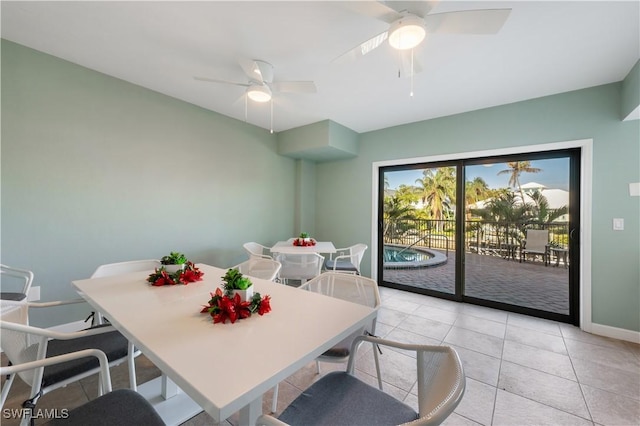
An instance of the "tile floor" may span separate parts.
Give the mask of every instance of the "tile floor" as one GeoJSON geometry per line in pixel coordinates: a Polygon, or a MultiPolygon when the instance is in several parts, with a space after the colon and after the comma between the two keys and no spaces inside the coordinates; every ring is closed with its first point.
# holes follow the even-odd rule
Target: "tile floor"
{"type": "MultiPolygon", "coordinates": [[[[457,349],[464,364],[467,380],[466,392],[461,403],[444,425],[640,425],[640,345],[591,335],[569,325],[472,305],[462,304],[381,287],[383,304],[379,314],[377,332],[379,336],[398,341],[451,345],[457,349]]],[[[385,350],[381,358],[386,392],[417,407],[413,376],[384,366],[410,361],[404,353],[385,350]]],[[[95,396],[97,380],[90,378],[44,396],[38,404],[38,408],[73,407],[95,396]]],[[[279,412],[317,377],[314,362],[310,364],[280,384],[279,412]]],[[[370,348],[363,348],[357,371],[358,376],[374,385],[376,380],[370,373],[370,348]]],[[[143,356],[137,359],[139,383],[157,376],[160,372],[143,356]]],[[[113,370],[114,387],[127,387],[127,367],[120,366],[113,370]]],[[[15,406],[26,391],[26,385],[14,385],[5,408],[15,406]]],[[[213,424],[212,419],[204,412],[183,424],[190,426],[213,424]]],[[[271,391],[264,396],[264,411],[269,412],[272,396],[271,391]]],[[[342,367],[338,364],[321,364],[322,373],[342,367]]],[[[237,415],[224,424],[237,425],[237,415]]],[[[2,418],[2,425],[12,424],[11,420],[2,418]]]]}

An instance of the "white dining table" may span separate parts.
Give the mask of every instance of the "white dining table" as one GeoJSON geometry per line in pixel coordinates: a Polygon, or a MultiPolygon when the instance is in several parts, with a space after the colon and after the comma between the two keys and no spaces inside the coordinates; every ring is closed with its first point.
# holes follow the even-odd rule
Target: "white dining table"
{"type": "Polygon", "coordinates": [[[314,253],[327,253],[331,254],[336,253],[336,248],[332,242],[321,241],[317,241],[314,246],[295,246],[292,241],[279,241],[269,250],[273,253],[297,254],[314,253]]]}
{"type": "MultiPolygon", "coordinates": [[[[202,306],[206,304],[217,287],[221,287],[224,269],[198,264],[204,274],[201,282],[158,287],[152,286],[145,280],[151,271],[73,281],[74,288],[97,310],[103,313],[122,334],[129,339],[175,384],[214,419],[220,423],[239,410],[241,425],[253,425],[262,411],[262,395],[267,391],[368,322],[377,314],[375,309],[268,281],[252,278],[254,292],[271,296],[271,312],[261,316],[256,313],[235,323],[214,324],[209,315],[200,313],[202,306]]],[[[173,420],[178,424],[184,420],[173,420]]]]}

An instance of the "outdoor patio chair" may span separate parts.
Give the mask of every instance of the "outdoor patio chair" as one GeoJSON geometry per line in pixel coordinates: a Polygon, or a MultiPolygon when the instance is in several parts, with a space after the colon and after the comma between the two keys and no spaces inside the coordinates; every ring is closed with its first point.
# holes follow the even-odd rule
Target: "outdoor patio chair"
{"type": "MultiPolygon", "coordinates": [[[[75,425],[82,426],[90,424],[95,426],[120,425],[136,425],[159,426],[165,424],[158,414],[145,398],[136,392],[126,389],[112,391],[111,379],[109,373],[107,356],[101,351],[94,349],[88,349],[81,351],[13,365],[0,368],[0,374],[13,376],[17,374],[21,375],[27,373],[36,375],[44,368],[56,368],[65,363],[92,362],[99,366],[99,397],[81,406],[68,411],[61,411],[48,410],[50,415],[59,415],[46,424],[53,425],[75,425]]],[[[23,410],[22,425],[30,421],[29,410],[23,410]]]]}
{"type": "Polygon", "coordinates": [[[520,262],[526,261],[526,254],[537,256],[540,255],[546,267],[548,260],[548,256],[549,230],[528,230],[520,248],[520,262]]]}
{"type": "Polygon", "coordinates": [[[360,336],[354,340],[346,372],[338,371],[330,373],[322,377],[308,388],[289,405],[277,419],[268,415],[259,416],[256,424],[261,426],[284,425],[381,425],[437,425],[443,422],[453,411],[462,399],[465,388],[465,377],[462,364],[456,351],[448,346],[438,346],[405,344],[368,336],[360,336]],[[363,342],[370,342],[376,346],[395,348],[384,353],[392,353],[396,350],[409,351],[416,361],[418,412],[404,403],[384,392],[363,382],[354,375],[358,347],[363,342]]]}
{"type": "Polygon", "coordinates": [[[341,248],[336,250],[336,256],[326,260],[324,266],[327,271],[342,272],[356,274],[360,275],[360,264],[367,248],[367,245],[359,243],[346,248],[341,248]]]}
{"type": "Polygon", "coordinates": [[[243,247],[247,253],[250,258],[256,258],[273,259],[268,253],[270,253],[270,248],[255,242],[248,242],[244,244],[243,243],[243,247]]]}
{"type": "Polygon", "coordinates": [[[232,269],[236,269],[244,275],[257,278],[273,281],[277,278],[282,266],[280,262],[272,259],[256,258],[250,258],[250,259],[232,267],[232,269]]]}
{"type": "MultiPolygon", "coordinates": [[[[45,308],[76,303],[86,303],[83,298],[74,300],[38,303],[32,302],[11,302],[3,301],[2,317],[0,323],[0,335],[3,351],[11,364],[17,365],[87,349],[98,349],[107,355],[111,367],[127,361],[130,347],[126,338],[109,326],[101,326],[75,332],[60,332],[29,325],[29,308],[45,308]],[[14,307],[7,306],[8,303],[15,303],[14,307]]],[[[2,388],[0,406],[4,405],[16,373],[31,389],[29,399],[24,403],[34,408],[41,395],[98,372],[100,368],[96,359],[85,358],[40,368],[11,373],[2,388]]]]}
{"type": "Polygon", "coordinates": [[[291,280],[299,280],[303,284],[308,280],[320,275],[324,260],[323,256],[317,253],[295,254],[283,253],[279,253],[276,260],[283,264],[279,273],[279,278],[283,283],[287,283],[291,280]]]}
{"type": "Polygon", "coordinates": [[[0,265],[1,288],[4,290],[15,286],[16,287],[11,289],[19,291],[1,291],[0,296],[0,300],[8,300],[19,301],[27,299],[34,277],[33,273],[30,271],[12,267],[5,265],[0,265]],[[20,284],[11,283],[16,281],[20,284]]]}
{"type": "MultiPolygon", "coordinates": [[[[373,279],[352,274],[346,274],[338,272],[325,272],[300,286],[300,290],[313,292],[378,309],[381,303],[377,282],[373,279]]],[[[351,352],[352,344],[357,337],[363,335],[375,335],[376,322],[378,318],[374,317],[369,324],[356,331],[320,356],[316,360],[317,373],[320,374],[319,362],[325,362],[342,363],[348,361],[351,352]]],[[[277,407],[278,385],[274,389],[272,408],[272,412],[276,412],[277,407]]],[[[377,371],[379,372],[378,351],[372,350],[377,371]]],[[[378,380],[379,388],[382,389],[382,381],[378,373],[378,380]]]]}
{"type": "MultiPolygon", "coordinates": [[[[145,260],[138,260],[113,263],[100,265],[91,276],[91,278],[98,278],[111,276],[135,272],[152,271],[161,266],[161,261],[154,259],[147,259],[145,260]]],[[[137,386],[135,371],[135,358],[141,354],[140,350],[136,350],[132,342],[128,342],[128,364],[130,383],[130,388],[135,391],[137,386]]],[[[95,315],[92,325],[102,325],[106,322],[100,312],[92,312],[92,315],[95,315]]]]}

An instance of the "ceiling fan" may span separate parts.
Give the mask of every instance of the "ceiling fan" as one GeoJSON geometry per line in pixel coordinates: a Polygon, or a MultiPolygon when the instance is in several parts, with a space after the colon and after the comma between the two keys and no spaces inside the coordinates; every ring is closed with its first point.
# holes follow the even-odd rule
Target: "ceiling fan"
{"type": "Polygon", "coordinates": [[[495,34],[500,30],[511,12],[510,8],[494,9],[468,10],[429,14],[438,1],[380,1],[374,2],[348,2],[349,7],[359,13],[389,23],[388,29],[363,42],[338,57],[334,61],[339,62],[356,59],[369,53],[383,44],[387,39],[390,46],[401,51],[410,50],[418,46],[428,34],[495,34]]]}
{"type": "Polygon", "coordinates": [[[298,93],[314,93],[317,91],[314,81],[273,81],[274,71],[273,65],[261,60],[240,60],[239,63],[248,78],[248,82],[237,82],[204,77],[193,77],[197,80],[246,87],[246,94],[248,98],[256,102],[266,102],[270,101],[275,93],[283,92],[298,93]]]}

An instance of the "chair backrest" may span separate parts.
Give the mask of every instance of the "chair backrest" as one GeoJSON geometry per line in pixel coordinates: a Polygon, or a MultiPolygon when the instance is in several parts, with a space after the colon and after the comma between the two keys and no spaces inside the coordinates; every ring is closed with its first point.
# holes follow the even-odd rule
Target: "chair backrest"
{"type": "Polygon", "coordinates": [[[547,244],[549,243],[549,230],[528,230],[525,239],[526,243],[525,245],[525,249],[531,251],[531,250],[536,251],[544,252],[547,244]]]}
{"type": "MultiPolygon", "coordinates": [[[[38,347],[33,337],[26,333],[5,328],[11,323],[25,325],[29,325],[28,308],[28,303],[18,303],[13,306],[3,306],[0,324],[0,339],[3,351],[12,364],[19,364],[36,360],[38,355],[37,351],[38,347]]],[[[33,377],[33,370],[28,370],[17,373],[26,383],[31,384],[33,377]]]]}
{"type": "MultiPolygon", "coordinates": [[[[373,308],[377,308],[381,305],[381,301],[377,281],[360,275],[345,274],[337,272],[324,272],[301,286],[300,289],[322,294],[331,297],[337,298],[373,308]]],[[[374,317],[372,322],[364,329],[370,333],[375,334],[376,318],[374,317]]]]}
{"type": "Polygon", "coordinates": [[[142,260],[128,261],[116,263],[106,264],[99,266],[92,275],[91,278],[96,278],[116,275],[134,272],[147,271],[151,271],[161,266],[160,260],[148,259],[150,260],[142,260]]]}
{"type": "Polygon", "coordinates": [[[364,256],[364,254],[368,247],[367,245],[360,243],[359,243],[350,247],[351,256],[352,256],[351,261],[358,270],[360,270],[360,264],[364,256]]]}
{"type": "Polygon", "coordinates": [[[264,253],[268,252],[269,248],[258,243],[254,242],[248,242],[244,244],[243,243],[243,247],[247,253],[250,258],[260,258],[271,259],[270,255],[264,253]]]}
{"type": "Polygon", "coordinates": [[[21,300],[26,298],[33,282],[34,274],[30,271],[12,267],[5,265],[0,265],[0,289],[2,289],[3,297],[3,300],[6,293],[6,299],[13,300],[21,300]],[[14,286],[11,282],[15,282],[19,283],[14,286]],[[24,295],[24,297],[17,297],[20,295],[24,295]],[[9,289],[12,291],[5,291],[9,289]]]}
{"type": "Polygon", "coordinates": [[[280,262],[272,259],[254,258],[250,258],[250,259],[232,267],[234,269],[236,269],[244,275],[248,276],[272,281],[275,280],[282,266],[280,262]]]}
{"type": "Polygon", "coordinates": [[[305,281],[320,275],[324,260],[324,257],[316,253],[296,254],[280,253],[277,259],[281,264],[280,277],[284,279],[289,279],[305,281]]]}

